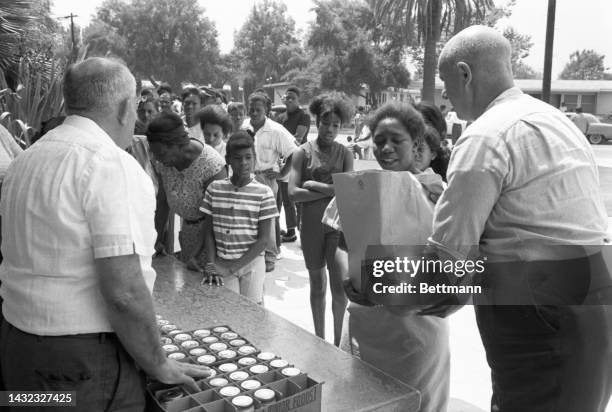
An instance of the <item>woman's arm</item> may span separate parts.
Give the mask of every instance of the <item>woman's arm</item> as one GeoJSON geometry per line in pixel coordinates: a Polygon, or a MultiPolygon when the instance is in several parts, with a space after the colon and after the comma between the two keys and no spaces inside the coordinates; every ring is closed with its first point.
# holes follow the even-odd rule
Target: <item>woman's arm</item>
{"type": "Polygon", "coordinates": [[[319,191],[311,190],[307,187],[301,186],[302,172],[302,168],[304,160],[304,152],[301,148],[293,152],[291,163],[291,171],[288,184],[288,191],[290,200],[294,202],[305,202],[329,197],[334,195],[325,194],[319,191]]]}

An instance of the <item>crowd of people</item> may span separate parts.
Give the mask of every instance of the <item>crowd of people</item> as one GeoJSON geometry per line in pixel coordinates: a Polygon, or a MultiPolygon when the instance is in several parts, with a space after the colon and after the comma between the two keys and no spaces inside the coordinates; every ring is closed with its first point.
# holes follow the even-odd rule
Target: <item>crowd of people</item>
{"type": "MultiPolygon", "coordinates": [[[[179,257],[190,270],[201,273],[203,284],[222,285],[263,305],[265,273],[274,270],[281,244],[299,239],[310,282],[310,304],[316,334],[324,339],[327,282],[331,290],[335,345],[339,345],[348,304],[350,331],[363,359],[421,391],[421,411],[445,412],[449,402],[450,346],[447,317],[464,304],[453,296],[431,306],[392,308],[374,305],[348,278],[348,247],[343,236],[343,215],[337,211],[333,174],[354,171],[353,151],[336,141],[339,131],[353,120],[354,107],[344,94],[331,92],[315,97],[308,106],[317,130],[315,139],[308,139],[311,117],[300,106],[300,89],[290,86],[285,95],[286,112],[272,119],[270,97],[258,89],[243,102],[228,102],[195,85],[182,89],[178,105],[168,87],[143,92],[137,100],[135,79],[125,65],[107,58],[91,58],[68,68],[63,81],[66,117],[56,122],[31,148],[16,154],[4,177],[0,201],[4,259],[0,268],[0,294],[3,298],[0,343],[1,384],[8,390],[78,389],[78,411],[144,409],[143,372],[161,382],[195,387],[194,378],[210,375],[210,368],[168,360],[159,345],[151,295],[155,274],[151,264],[153,255],[171,253],[165,249],[170,211],[181,218],[179,257]],[[280,231],[279,213],[284,208],[286,231],[280,231]]],[[[356,140],[369,135],[372,154],[383,170],[414,175],[435,211],[423,254],[457,260],[484,254],[498,263],[496,277],[505,288],[516,273],[537,267],[538,274],[562,265],[580,275],[601,267],[598,279],[609,279],[600,251],[584,256],[566,256],[550,245],[602,245],[608,227],[591,148],[575,125],[558,110],[524,94],[513,85],[509,43],[493,28],[473,26],[451,38],[440,53],[439,68],[446,95],[460,118],[472,123],[456,142],[451,158],[443,143],[448,135],[444,113],[433,104],[388,102],[367,115],[358,110],[356,140]]],[[[476,316],[493,379],[492,411],[604,411],[612,389],[612,316],[600,292],[590,306],[522,304],[518,306],[475,305],[476,316]]]]}

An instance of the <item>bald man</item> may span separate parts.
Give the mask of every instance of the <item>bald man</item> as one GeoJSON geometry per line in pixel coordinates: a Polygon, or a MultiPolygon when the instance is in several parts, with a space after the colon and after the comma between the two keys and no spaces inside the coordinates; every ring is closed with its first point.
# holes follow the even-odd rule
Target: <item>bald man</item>
{"type": "MultiPolygon", "coordinates": [[[[445,86],[445,93],[461,119],[473,122],[455,143],[448,171],[448,187],[439,200],[435,210],[434,231],[428,242],[440,257],[457,260],[487,257],[487,270],[479,280],[486,293],[474,296],[477,322],[492,372],[493,389],[492,410],[517,412],[603,411],[610,397],[612,365],[610,311],[602,299],[610,277],[600,254],[607,230],[607,215],[602,200],[594,156],[584,136],[560,111],[523,93],[514,86],[510,60],[511,48],[507,40],[492,28],[474,26],[461,31],[444,46],[439,59],[439,72],[445,86]]],[[[433,314],[443,306],[423,312],[433,314]]]]}
{"type": "Polygon", "coordinates": [[[72,391],[73,411],[143,411],[145,406],[142,371],[161,382],[186,384],[199,391],[192,377],[208,376],[210,369],[180,363],[166,358],[159,344],[159,334],[154,316],[151,293],[156,274],[150,265],[156,237],[154,228],[155,196],[151,180],[134,159],[124,150],[131,140],[136,117],[135,108],[136,83],[130,71],[119,62],[102,58],[91,58],[67,69],[64,78],[64,98],[67,117],[63,124],[48,133],[12,163],[4,179],[0,204],[3,244],[4,261],[0,267],[0,276],[4,318],[0,331],[0,363],[6,389],[10,391],[72,391]]]}

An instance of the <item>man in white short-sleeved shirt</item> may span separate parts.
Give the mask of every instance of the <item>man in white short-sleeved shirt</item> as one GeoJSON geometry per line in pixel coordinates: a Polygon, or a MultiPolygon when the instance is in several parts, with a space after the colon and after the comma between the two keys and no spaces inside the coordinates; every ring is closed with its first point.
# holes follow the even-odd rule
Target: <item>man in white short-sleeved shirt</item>
{"type": "Polygon", "coordinates": [[[153,225],[155,206],[154,190],[150,179],[134,159],[124,150],[130,143],[135,120],[135,79],[124,65],[109,59],[93,58],[68,68],[64,78],[64,98],[68,116],[63,124],[50,132],[11,164],[4,181],[0,206],[3,223],[2,231],[4,260],[0,268],[1,294],[4,301],[0,340],[0,366],[7,390],[76,390],[76,409],[80,411],[115,409],[140,410],[144,409],[144,389],[137,363],[144,372],[162,382],[196,385],[191,376],[205,376],[210,371],[168,360],[157,344],[159,336],[154,315],[151,295],[155,274],[151,262],[156,234],[153,225]]]}
{"type": "MultiPolygon", "coordinates": [[[[271,188],[275,197],[278,191],[277,179],[285,176],[289,173],[292,153],[297,147],[294,137],[281,125],[268,117],[271,107],[271,102],[267,95],[256,91],[248,97],[248,110],[250,118],[249,128],[254,132],[255,150],[256,154],[255,179],[271,188]],[[280,157],[287,159],[282,169],[278,166],[280,157]]],[[[270,246],[266,251],[266,272],[273,271],[278,248],[277,240],[280,240],[280,232],[279,223],[277,218],[275,230],[275,239],[271,239],[270,246]]]]}
{"type": "MultiPolygon", "coordinates": [[[[435,207],[433,230],[428,246],[441,258],[459,261],[474,259],[487,261],[485,273],[475,278],[485,291],[474,295],[476,319],[491,370],[493,389],[491,409],[498,411],[593,411],[605,409],[612,390],[612,312],[609,307],[610,276],[600,253],[606,237],[607,218],[601,195],[597,168],[591,148],[574,124],[559,110],[522,92],[514,86],[510,60],[510,43],[496,30],[482,26],[474,26],[461,31],[444,46],[439,59],[439,74],[445,85],[445,93],[463,120],[474,121],[455,143],[448,170],[448,186],[435,207]]],[[[439,314],[431,308],[421,313],[439,314]]]]}

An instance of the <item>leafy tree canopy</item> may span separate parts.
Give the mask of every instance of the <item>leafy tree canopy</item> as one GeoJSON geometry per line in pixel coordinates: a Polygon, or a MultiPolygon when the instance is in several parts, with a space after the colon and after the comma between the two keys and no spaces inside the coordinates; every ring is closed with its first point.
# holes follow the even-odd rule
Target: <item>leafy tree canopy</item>
{"type": "Polygon", "coordinates": [[[144,78],[153,77],[167,82],[176,87],[183,81],[202,83],[214,82],[218,74],[216,66],[219,59],[219,54],[215,24],[205,16],[203,9],[196,0],[133,0],[126,2],[119,0],[105,0],[97,10],[96,18],[86,30],[87,34],[85,41],[90,46],[90,55],[99,55],[114,54],[123,59],[136,75],[144,78]]]}
{"type": "Polygon", "coordinates": [[[570,60],[565,66],[560,75],[560,79],[583,80],[603,80],[606,74],[605,72],[607,68],[604,65],[604,60],[605,56],[598,53],[593,50],[585,50],[577,50],[570,55],[570,60]]]}

